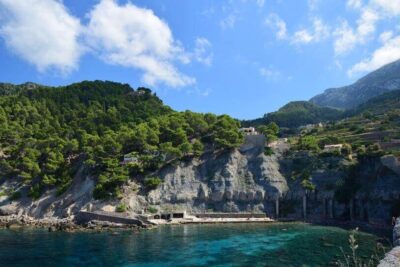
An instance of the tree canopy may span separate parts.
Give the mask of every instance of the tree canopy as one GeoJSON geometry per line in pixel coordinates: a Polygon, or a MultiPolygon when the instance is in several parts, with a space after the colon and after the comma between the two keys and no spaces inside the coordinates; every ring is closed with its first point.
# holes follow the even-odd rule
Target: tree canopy
{"type": "Polygon", "coordinates": [[[178,113],[165,105],[150,89],[144,88],[132,89],[129,85],[105,81],[84,82],[62,87],[46,87],[37,85],[14,88],[9,84],[0,96],[0,175],[9,179],[21,179],[31,187],[31,196],[36,198],[47,189],[56,187],[60,194],[68,188],[77,172],[83,168],[90,175],[97,178],[95,198],[119,197],[119,187],[130,178],[134,179],[147,171],[156,169],[169,159],[177,159],[188,156],[199,156],[208,148],[230,149],[239,146],[243,138],[238,130],[240,123],[226,115],[202,114],[187,111],[178,113]],[[121,164],[124,154],[133,153],[139,158],[139,162],[125,165],[121,164]]]}

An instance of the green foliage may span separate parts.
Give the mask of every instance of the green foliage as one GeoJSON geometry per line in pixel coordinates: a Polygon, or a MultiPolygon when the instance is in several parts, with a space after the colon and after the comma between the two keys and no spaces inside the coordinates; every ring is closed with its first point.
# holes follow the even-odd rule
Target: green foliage
{"type": "Polygon", "coordinates": [[[14,201],[20,199],[22,196],[21,192],[17,191],[14,191],[10,193],[9,196],[9,200],[14,201]]]}
{"type": "Polygon", "coordinates": [[[362,146],[357,149],[357,155],[359,158],[370,157],[380,157],[384,155],[386,153],[380,148],[379,144],[371,144],[367,146],[368,147],[362,146]]]}
{"type": "Polygon", "coordinates": [[[271,122],[267,125],[262,125],[258,127],[257,126],[257,131],[265,135],[266,138],[268,143],[270,143],[278,139],[278,137],[277,137],[280,131],[280,129],[278,125],[274,122],[271,122]]]}
{"type": "Polygon", "coordinates": [[[158,209],[152,206],[150,206],[147,210],[148,212],[154,214],[158,212],[158,209]]]}
{"type": "Polygon", "coordinates": [[[318,142],[318,139],[314,136],[304,136],[300,138],[297,146],[298,150],[304,150],[319,151],[320,149],[318,142]]]}
{"type": "Polygon", "coordinates": [[[274,122],[281,127],[296,128],[303,125],[311,124],[315,124],[321,122],[334,121],[339,119],[343,117],[343,112],[339,110],[325,107],[321,107],[307,101],[294,101],[296,102],[291,102],[279,109],[278,111],[266,114],[263,119],[259,119],[252,121],[244,122],[245,125],[259,125],[274,122]]]}
{"type": "Polygon", "coordinates": [[[344,261],[340,260],[337,262],[337,266],[342,267],[371,267],[378,266],[381,260],[384,256],[386,252],[385,247],[381,243],[377,243],[374,253],[370,257],[366,259],[358,255],[357,251],[359,247],[356,237],[358,231],[358,227],[350,232],[348,242],[349,242],[350,254],[346,254],[342,248],[341,249],[343,255],[344,261]]]}
{"type": "Polygon", "coordinates": [[[343,144],[343,146],[341,150],[341,154],[345,156],[348,156],[352,154],[352,149],[351,145],[346,143],[347,144],[343,144]]]}
{"type": "Polygon", "coordinates": [[[269,147],[265,147],[264,150],[264,155],[269,156],[273,155],[274,154],[273,149],[269,147]]]}
{"type": "Polygon", "coordinates": [[[316,187],[309,179],[306,179],[302,180],[301,184],[303,188],[310,191],[314,191],[316,187]]]}
{"type": "Polygon", "coordinates": [[[116,206],[116,212],[123,213],[121,212],[126,212],[128,208],[126,204],[124,203],[120,203],[120,204],[116,206]]]}
{"type": "Polygon", "coordinates": [[[356,108],[347,112],[346,116],[362,115],[365,119],[374,119],[377,115],[386,114],[390,122],[394,120],[399,117],[400,99],[400,90],[392,90],[394,91],[387,92],[369,99],[368,101],[360,105],[356,108]]]}
{"type": "Polygon", "coordinates": [[[9,200],[13,201],[16,200],[20,199],[22,195],[21,196],[21,192],[12,190],[13,189],[9,189],[1,191],[0,192],[0,197],[5,196],[7,196],[9,200]]]}
{"type": "Polygon", "coordinates": [[[29,192],[29,197],[30,197],[34,200],[35,200],[39,199],[42,194],[42,189],[40,185],[38,184],[31,186],[29,192]]]}
{"type": "Polygon", "coordinates": [[[146,179],[145,177],[144,183],[146,187],[150,189],[154,189],[158,187],[162,182],[162,180],[160,178],[156,177],[147,177],[146,179]]]}
{"type": "Polygon", "coordinates": [[[200,156],[204,151],[204,145],[201,143],[202,142],[196,139],[193,143],[192,148],[193,146],[193,152],[195,156],[200,156]]]}
{"type": "Polygon", "coordinates": [[[214,142],[218,148],[229,149],[237,147],[243,142],[243,135],[238,130],[240,126],[239,122],[226,115],[223,115],[218,117],[212,128],[213,133],[212,137],[214,142]]]}
{"type": "Polygon", "coordinates": [[[0,85],[0,143],[7,152],[7,158],[0,158],[0,170],[3,176],[10,179],[18,177],[31,187],[30,194],[33,198],[38,198],[41,193],[51,188],[56,188],[59,195],[65,192],[69,187],[78,171],[84,165],[85,173],[98,179],[93,194],[97,199],[121,197],[120,187],[128,181],[129,177],[155,170],[168,161],[186,156],[201,156],[205,146],[228,149],[240,146],[243,137],[238,131],[240,126],[237,121],[225,115],[201,114],[188,111],[176,112],[164,105],[160,99],[147,88],[132,89],[129,85],[110,82],[97,81],[91,82],[85,81],[67,86],[54,88],[28,84],[22,86],[0,85]],[[133,153],[140,159],[137,163],[121,165],[124,154],[133,153]]]}

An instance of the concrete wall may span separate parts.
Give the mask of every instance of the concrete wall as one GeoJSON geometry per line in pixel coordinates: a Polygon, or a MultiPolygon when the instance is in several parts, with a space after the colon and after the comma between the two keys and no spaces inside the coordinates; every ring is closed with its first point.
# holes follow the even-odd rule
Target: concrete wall
{"type": "Polygon", "coordinates": [[[200,214],[192,214],[195,216],[199,218],[266,218],[266,214],[264,213],[202,213],[200,214]]]}
{"type": "Polygon", "coordinates": [[[245,138],[244,144],[241,146],[239,150],[242,152],[244,152],[250,149],[256,148],[256,147],[260,148],[264,148],[266,140],[265,136],[260,134],[261,135],[246,135],[245,138]]]}

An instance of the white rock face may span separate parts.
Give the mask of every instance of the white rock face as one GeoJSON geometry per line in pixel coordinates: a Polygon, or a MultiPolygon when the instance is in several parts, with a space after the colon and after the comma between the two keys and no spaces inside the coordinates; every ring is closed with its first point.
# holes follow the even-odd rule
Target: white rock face
{"type": "Polygon", "coordinates": [[[246,146],[246,152],[236,150],[231,152],[226,152],[220,155],[211,155],[203,156],[201,160],[195,159],[189,162],[181,163],[176,166],[170,166],[159,171],[159,175],[163,180],[163,184],[157,189],[150,192],[147,198],[149,204],[154,205],[158,205],[162,210],[164,206],[170,207],[173,205],[184,207],[189,211],[203,211],[209,207],[217,211],[263,211],[266,196],[279,196],[287,192],[288,188],[286,181],[279,171],[278,157],[280,156],[279,151],[274,156],[265,156],[263,153],[263,145],[246,146]]]}
{"type": "MultiPolygon", "coordinates": [[[[122,199],[109,201],[97,201],[93,199],[92,194],[95,184],[95,180],[84,175],[83,169],[78,172],[70,188],[62,195],[58,197],[55,190],[47,192],[39,199],[34,201],[26,196],[3,209],[5,213],[20,213],[36,218],[45,218],[56,217],[60,218],[71,217],[82,209],[90,211],[100,210],[114,212],[116,206],[120,203],[125,203],[132,212],[140,213],[151,207],[166,211],[175,210],[185,210],[189,212],[202,212],[210,210],[224,212],[230,212],[251,211],[260,212],[264,211],[269,197],[281,196],[289,190],[285,179],[279,171],[279,160],[280,154],[283,150],[276,149],[276,154],[272,156],[264,156],[264,142],[260,142],[261,138],[251,139],[251,146],[246,146],[246,152],[237,150],[221,152],[217,154],[207,154],[198,159],[180,162],[175,165],[166,166],[153,175],[162,178],[163,182],[157,189],[148,192],[133,181],[123,188],[122,199]]],[[[9,201],[5,200],[0,201],[0,206],[9,205],[9,201]]]]}

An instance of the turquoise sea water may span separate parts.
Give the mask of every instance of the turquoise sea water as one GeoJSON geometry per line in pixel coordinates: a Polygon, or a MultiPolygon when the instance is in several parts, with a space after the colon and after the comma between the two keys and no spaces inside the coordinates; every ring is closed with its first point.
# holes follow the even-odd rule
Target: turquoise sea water
{"type": "MultiPolygon", "coordinates": [[[[95,233],[70,233],[56,232],[50,233],[44,230],[0,230],[0,266],[176,266],[309,266],[329,266],[338,259],[342,259],[341,246],[347,251],[348,231],[337,228],[329,227],[312,226],[304,224],[225,224],[223,225],[194,225],[166,226],[137,233],[126,231],[121,231],[116,234],[111,232],[95,233]]],[[[361,233],[356,235],[360,245],[360,254],[367,256],[371,254],[375,247],[377,237],[369,234],[361,233]]]]}

